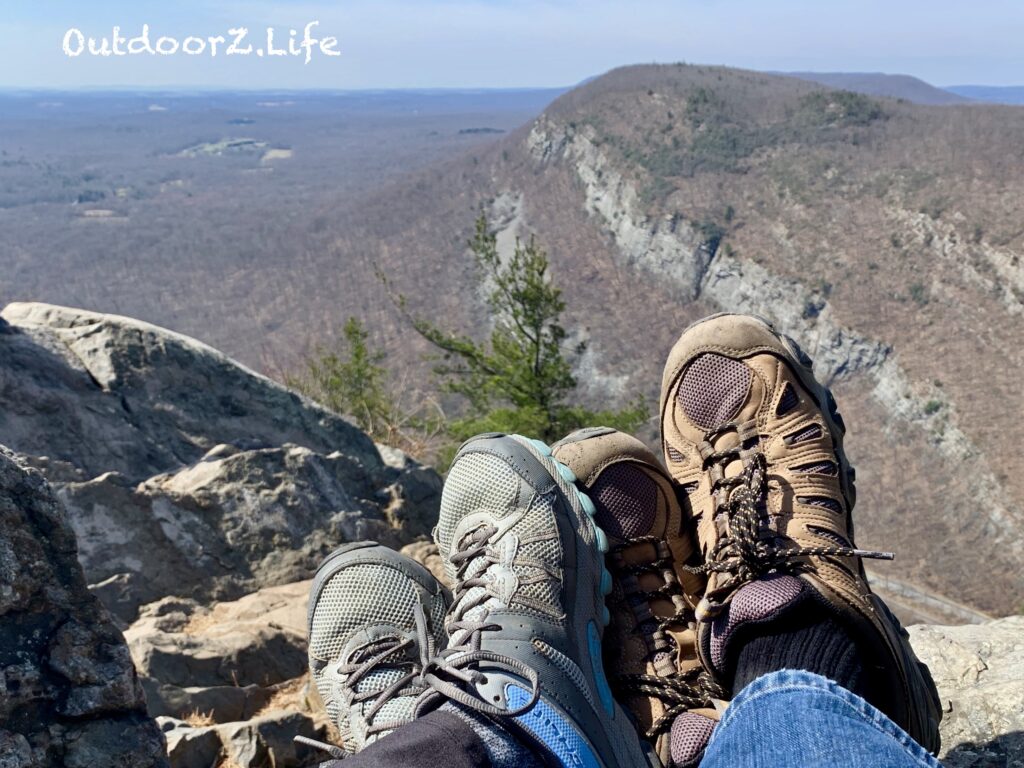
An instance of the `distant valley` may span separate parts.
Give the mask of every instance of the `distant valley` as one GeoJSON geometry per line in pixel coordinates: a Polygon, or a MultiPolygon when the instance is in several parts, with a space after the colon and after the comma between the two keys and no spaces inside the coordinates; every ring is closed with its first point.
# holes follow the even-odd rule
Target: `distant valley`
{"type": "Polygon", "coordinates": [[[945,90],[973,100],[1014,105],[1024,105],[1024,86],[1007,86],[1001,87],[977,85],[961,85],[957,86],[948,86],[945,90]]]}
{"type": "Polygon", "coordinates": [[[900,558],[877,573],[906,614],[936,621],[1020,610],[1024,548],[1024,485],[1015,448],[1022,442],[1024,300],[1024,109],[976,103],[917,104],[903,89],[883,96],[852,92],[893,86],[940,98],[911,79],[821,82],[717,67],[667,65],[620,68],[568,92],[471,95],[366,96],[365,102],[283,95],[201,96],[209,102],[116,96],[100,105],[44,106],[38,96],[5,107],[0,144],[0,221],[9,235],[0,246],[0,300],[35,299],[137,316],[192,334],[263,370],[293,369],[312,346],[331,341],[348,315],[362,318],[394,370],[415,383],[429,381],[429,365],[377,276],[384,273],[413,309],[449,327],[486,332],[488,318],[465,245],[478,210],[487,211],[504,245],[534,232],[551,254],[553,276],[564,288],[572,339],[590,342],[576,369],[589,402],[617,402],[638,393],[655,402],[662,358],[682,326],[704,314],[727,309],[770,315],[802,342],[834,388],[850,428],[850,452],[858,470],[858,541],[865,546],[895,548],[900,558]]]}

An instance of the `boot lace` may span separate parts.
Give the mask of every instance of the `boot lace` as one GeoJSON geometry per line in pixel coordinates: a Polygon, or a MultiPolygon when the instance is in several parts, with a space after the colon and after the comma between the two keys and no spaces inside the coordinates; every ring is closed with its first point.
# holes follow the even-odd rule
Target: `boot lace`
{"type": "Polygon", "coordinates": [[[800,547],[785,546],[787,540],[767,530],[767,464],[764,454],[756,448],[757,438],[751,439],[740,430],[741,444],[724,450],[714,450],[711,442],[723,431],[737,425],[727,425],[708,434],[700,447],[705,469],[711,473],[716,515],[725,515],[725,530],[701,567],[684,566],[688,572],[699,575],[722,573],[728,576],[706,593],[698,609],[698,619],[714,615],[724,607],[725,599],[741,586],[773,571],[784,569],[799,571],[807,566],[801,560],[808,557],[854,557],[892,560],[895,556],[890,552],[872,551],[840,546],[800,547]],[[725,477],[725,465],[736,459],[743,460],[744,470],[735,477],[725,477]]]}
{"type": "MultiPolygon", "coordinates": [[[[652,614],[638,619],[632,631],[642,633],[652,654],[662,652],[676,658],[678,650],[675,638],[667,631],[671,627],[685,627],[694,620],[693,611],[686,602],[682,588],[672,569],[671,557],[663,540],[653,536],[636,537],[615,547],[609,552],[612,563],[617,563],[622,552],[638,545],[651,544],[656,548],[658,557],[647,562],[617,564],[615,568],[627,592],[627,601],[638,601],[649,606],[654,599],[668,599],[676,610],[669,616],[659,617],[652,614]],[[638,585],[638,578],[647,574],[655,574],[662,583],[655,590],[643,590],[638,585]]],[[[647,739],[654,740],[662,733],[670,729],[672,723],[678,715],[691,709],[713,706],[712,698],[724,698],[725,691],[699,667],[681,672],[675,671],[669,675],[627,674],[615,676],[610,682],[621,699],[633,695],[644,695],[658,698],[667,706],[663,715],[653,722],[644,734],[647,739]]]]}
{"type": "Polygon", "coordinates": [[[649,675],[628,675],[617,678],[618,684],[617,693],[620,697],[635,694],[657,697],[666,705],[666,710],[644,733],[645,738],[653,741],[662,733],[669,730],[676,717],[692,709],[714,707],[714,699],[728,699],[728,691],[720,685],[700,667],[696,667],[669,677],[649,675]]]}
{"type": "MultiPolygon", "coordinates": [[[[475,530],[460,541],[449,560],[456,569],[456,583],[448,627],[450,638],[449,646],[424,664],[423,680],[431,689],[418,701],[417,714],[445,699],[454,701],[480,713],[491,716],[513,717],[528,711],[540,697],[540,683],[538,673],[523,662],[503,654],[481,649],[483,633],[501,630],[501,625],[487,621],[490,601],[497,599],[492,580],[487,578],[488,572],[501,561],[490,540],[498,529],[489,524],[475,530]],[[497,707],[468,692],[464,688],[487,683],[487,675],[479,669],[481,663],[500,667],[526,680],[530,688],[530,698],[519,707],[508,709],[497,707]]],[[[541,563],[530,563],[542,571],[537,580],[559,578],[557,574],[549,572],[541,563]]]]}
{"type": "MultiPolygon", "coordinates": [[[[415,632],[413,636],[386,636],[358,650],[350,662],[337,665],[336,669],[344,679],[343,688],[350,693],[352,705],[374,700],[361,716],[367,721],[366,737],[393,730],[404,724],[407,720],[374,721],[375,717],[387,703],[398,697],[419,696],[427,689],[422,677],[425,660],[434,654],[434,639],[428,628],[427,619],[421,604],[417,602],[414,607],[415,632]],[[401,672],[400,676],[383,689],[358,691],[359,684],[372,674],[389,670],[401,672]],[[414,658],[409,652],[417,649],[419,653],[414,658]]],[[[340,747],[297,735],[294,741],[323,751],[338,759],[345,757],[346,751],[340,747]]]]}

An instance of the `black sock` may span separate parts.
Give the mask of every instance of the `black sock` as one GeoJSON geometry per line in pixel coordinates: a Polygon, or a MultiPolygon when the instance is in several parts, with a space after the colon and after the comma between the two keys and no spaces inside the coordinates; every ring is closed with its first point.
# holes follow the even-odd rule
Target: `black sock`
{"type": "Polygon", "coordinates": [[[812,601],[807,601],[781,619],[757,626],[755,631],[743,634],[741,629],[732,641],[738,649],[732,654],[735,661],[732,689],[735,694],[752,681],[765,674],[784,669],[804,670],[826,677],[877,706],[877,694],[862,652],[843,626],[812,601]]]}

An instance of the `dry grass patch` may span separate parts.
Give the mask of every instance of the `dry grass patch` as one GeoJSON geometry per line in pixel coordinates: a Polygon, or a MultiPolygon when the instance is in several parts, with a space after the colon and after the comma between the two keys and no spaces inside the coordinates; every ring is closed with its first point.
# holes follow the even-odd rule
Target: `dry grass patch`
{"type": "Polygon", "coordinates": [[[282,710],[309,712],[310,707],[305,694],[310,681],[309,674],[278,684],[274,693],[265,705],[254,716],[259,717],[271,711],[282,710]]]}
{"type": "Polygon", "coordinates": [[[184,722],[191,727],[198,728],[212,726],[217,724],[213,716],[212,710],[208,712],[202,712],[198,710],[194,710],[185,716],[184,722]]]}

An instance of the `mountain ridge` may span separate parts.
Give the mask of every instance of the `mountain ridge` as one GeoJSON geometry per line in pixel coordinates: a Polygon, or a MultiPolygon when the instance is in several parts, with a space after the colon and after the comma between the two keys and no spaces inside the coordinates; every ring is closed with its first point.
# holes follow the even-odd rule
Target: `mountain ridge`
{"type": "MultiPolygon", "coordinates": [[[[480,208],[488,212],[503,244],[534,232],[550,254],[552,275],[563,289],[572,341],[589,343],[575,364],[582,399],[593,406],[641,395],[655,403],[662,359],[683,326],[721,309],[765,313],[805,345],[835,389],[852,428],[848,449],[860,472],[859,543],[896,548],[899,559],[879,575],[988,614],[1020,610],[1024,481],[1014,461],[1024,430],[1012,416],[1024,408],[1019,379],[1024,359],[1018,343],[1024,314],[1024,152],[1024,111],[984,104],[920,105],[835,90],[795,78],[720,67],[648,65],[619,68],[562,95],[537,118],[497,139],[466,146],[464,153],[387,179],[355,199],[332,200],[294,220],[276,220],[267,235],[286,229],[300,239],[278,238],[273,258],[219,264],[198,237],[186,258],[125,263],[150,281],[137,292],[106,267],[56,281],[51,291],[87,297],[86,304],[136,315],[180,304],[171,324],[257,367],[264,355],[284,369],[301,365],[303,351],[331,341],[348,315],[361,317],[409,397],[431,387],[427,348],[409,329],[378,277],[382,271],[416,314],[483,336],[490,320],[466,244],[480,208]]],[[[656,424],[643,433],[656,446],[656,424]]]]}
{"type": "Polygon", "coordinates": [[[934,86],[919,78],[910,75],[875,72],[779,72],[778,74],[811,81],[834,89],[847,90],[873,96],[902,99],[918,104],[930,105],[968,104],[973,100],[969,95],[934,86]]]}
{"type": "Polygon", "coordinates": [[[1015,381],[1024,363],[1012,340],[1020,333],[1024,298],[1016,171],[1024,159],[1003,149],[1024,136],[1024,121],[1011,111],[984,105],[921,106],[827,90],[807,81],[723,68],[658,65],[618,69],[559,98],[538,119],[490,147],[421,174],[366,201],[354,226],[332,245],[332,260],[349,265],[345,279],[359,284],[357,309],[394,353],[393,365],[416,370],[423,347],[408,337],[372,279],[358,276],[381,269],[408,298],[410,309],[483,333],[487,327],[464,246],[474,214],[482,205],[506,239],[534,232],[551,254],[552,274],[566,290],[568,327],[590,341],[589,359],[579,364],[584,397],[599,401],[638,391],[654,402],[662,357],[680,330],[699,316],[722,310],[762,313],[799,340],[817,361],[817,374],[832,382],[852,430],[849,451],[860,472],[859,532],[863,545],[888,540],[900,558],[882,574],[992,614],[1018,610],[1024,489],[1010,458],[1019,430],[1009,415],[1024,405],[1015,381]],[[955,556],[944,547],[947,539],[961,542],[955,556]]]}

